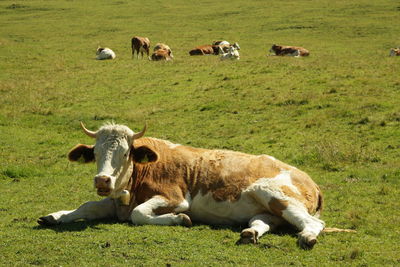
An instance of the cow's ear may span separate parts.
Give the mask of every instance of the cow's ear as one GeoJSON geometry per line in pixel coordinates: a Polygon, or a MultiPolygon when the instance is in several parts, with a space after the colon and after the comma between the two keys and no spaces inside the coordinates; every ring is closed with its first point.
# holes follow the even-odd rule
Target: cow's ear
{"type": "Polygon", "coordinates": [[[158,160],[158,156],[156,152],[153,151],[153,150],[146,146],[141,146],[137,148],[132,148],[133,160],[137,163],[141,163],[145,164],[146,163],[155,162],[158,160]]]}
{"type": "Polygon", "coordinates": [[[74,161],[82,163],[87,163],[92,162],[95,160],[94,151],[94,146],[90,146],[82,144],[77,144],[68,154],[68,158],[70,161],[74,161]]]}

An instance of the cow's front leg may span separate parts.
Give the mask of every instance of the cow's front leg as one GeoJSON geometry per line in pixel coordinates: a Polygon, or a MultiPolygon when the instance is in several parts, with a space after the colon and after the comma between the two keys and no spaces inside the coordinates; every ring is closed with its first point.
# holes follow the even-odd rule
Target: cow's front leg
{"type": "Polygon", "coordinates": [[[115,217],[115,210],[114,201],[110,198],[106,198],[100,201],[95,201],[87,202],[81,205],[78,209],[67,211],[60,211],[52,213],[46,216],[40,217],[37,222],[41,225],[49,226],[64,223],[68,223],[73,222],[80,219],[87,220],[93,220],[98,219],[111,218],[115,217]]]}
{"type": "Polygon", "coordinates": [[[189,216],[183,213],[178,212],[183,212],[189,210],[189,202],[185,199],[177,205],[171,205],[167,199],[161,196],[155,196],[150,199],[134,208],[131,214],[131,219],[134,224],[143,225],[147,224],[162,225],[181,225],[189,227],[193,225],[189,216]]]}

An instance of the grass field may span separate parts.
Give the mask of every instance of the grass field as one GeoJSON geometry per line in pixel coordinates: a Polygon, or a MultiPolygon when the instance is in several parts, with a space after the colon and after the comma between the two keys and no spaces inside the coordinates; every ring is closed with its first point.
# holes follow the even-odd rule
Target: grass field
{"type": "Polygon", "coordinates": [[[400,45],[399,24],[400,2],[392,0],[363,0],[211,1],[41,1],[0,1],[0,265],[5,266],[231,266],[399,266],[400,220],[399,188],[400,170],[400,58],[389,58],[389,48],[400,45]],[[241,229],[195,225],[191,230],[183,227],[137,226],[112,222],[83,222],[51,228],[38,227],[36,219],[53,211],[75,208],[85,201],[99,199],[91,185],[96,166],[68,163],[66,153],[77,143],[93,143],[79,129],[80,120],[93,130],[112,119],[137,131],[147,122],[147,135],[197,147],[230,149],[255,154],[266,153],[306,171],[321,187],[325,196],[325,207],[322,217],[327,226],[356,229],[357,233],[323,234],[312,251],[303,251],[296,246],[295,232],[289,231],[264,236],[258,245],[235,246],[241,229]],[[173,49],[175,60],[169,63],[131,59],[130,40],[133,35],[148,36],[152,43],[165,42],[173,49]],[[239,41],[241,57],[239,62],[221,62],[216,56],[190,57],[187,52],[195,46],[220,40],[239,41]],[[266,57],[272,43],[307,47],[312,54],[307,58],[266,57]],[[112,61],[95,61],[95,50],[98,45],[110,47],[117,53],[117,59],[112,61]]]}

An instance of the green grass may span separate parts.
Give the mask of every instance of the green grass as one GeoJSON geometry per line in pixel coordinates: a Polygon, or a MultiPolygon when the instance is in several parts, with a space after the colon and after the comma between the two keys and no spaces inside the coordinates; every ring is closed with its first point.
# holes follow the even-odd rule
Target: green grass
{"type": "Polygon", "coordinates": [[[184,266],[288,266],[394,266],[400,264],[398,249],[400,229],[399,183],[400,173],[400,103],[399,58],[388,57],[390,47],[400,46],[398,27],[400,4],[394,0],[288,1],[194,1],[0,1],[0,266],[42,265],[47,266],[184,266]],[[110,120],[127,125],[137,132],[147,121],[148,135],[198,147],[231,149],[255,154],[266,153],[296,166],[309,173],[322,188],[325,196],[325,207],[322,217],[328,226],[357,229],[357,234],[340,233],[322,235],[313,251],[302,251],[296,245],[294,231],[265,235],[256,246],[234,246],[241,229],[195,225],[191,230],[182,227],[136,226],[111,222],[84,222],[47,229],[37,226],[36,219],[51,212],[75,208],[85,201],[100,199],[91,187],[95,166],[68,163],[66,154],[76,143],[92,143],[79,129],[79,120],[93,130],[110,120]],[[149,37],[152,43],[165,42],[173,49],[175,60],[169,63],[131,60],[129,39],[135,35],[149,37]],[[240,62],[222,62],[216,57],[188,57],[188,51],[197,45],[210,43],[219,39],[240,42],[240,62]],[[308,59],[266,57],[272,43],[304,46],[312,52],[308,59]],[[94,52],[98,45],[110,47],[118,54],[115,61],[96,61],[94,52]]]}

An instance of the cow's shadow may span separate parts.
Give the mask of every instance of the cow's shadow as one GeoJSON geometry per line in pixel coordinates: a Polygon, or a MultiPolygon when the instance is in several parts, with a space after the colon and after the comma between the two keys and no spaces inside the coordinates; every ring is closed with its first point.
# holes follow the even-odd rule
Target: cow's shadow
{"type": "Polygon", "coordinates": [[[103,220],[82,221],[78,221],[70,223],[61,224],[49,226],[45,225],[37,225],[32,228],[35,230],[52,230],[56,232],[76,232],[83,231],[89,228],[92,229],[97,230],[101,230],[103,229],[98,226],[101,225],[121,224],[122,223],[117,220],[111,219],[106,219],[108,220],[101,219],[103,220]]]}
{"type": "MultiPolygon", "coordinates": [[[[52,230],[59,233],[66,232],[75,232],[84,231],[89,228],[90,229],[99,230],[103,230],[105,229],[99,226],[103,225],[122,224],[131,227],[141,227],[128,222],[121,222],[116,219],[101,219],[103,220],[83,221],[85,220],[69,223],[49,226],[43,225],[37,225],[32,228],[35,230],[52,230]]],[[[215,230],[226,230],[234,232],[239,234],[244,229],[248,227],[246,224],[244,225],[231,226],[227,225],[208,225],[200,223],[194,223],[192,227],[197,228],[201,228],[215,230]]],[[[296,237],[298,232],[295,228],[289,225],[284,225],[279,227],[274,231],[269,234],[284,236],[290,235],[288,236],[296,237]]]]}

